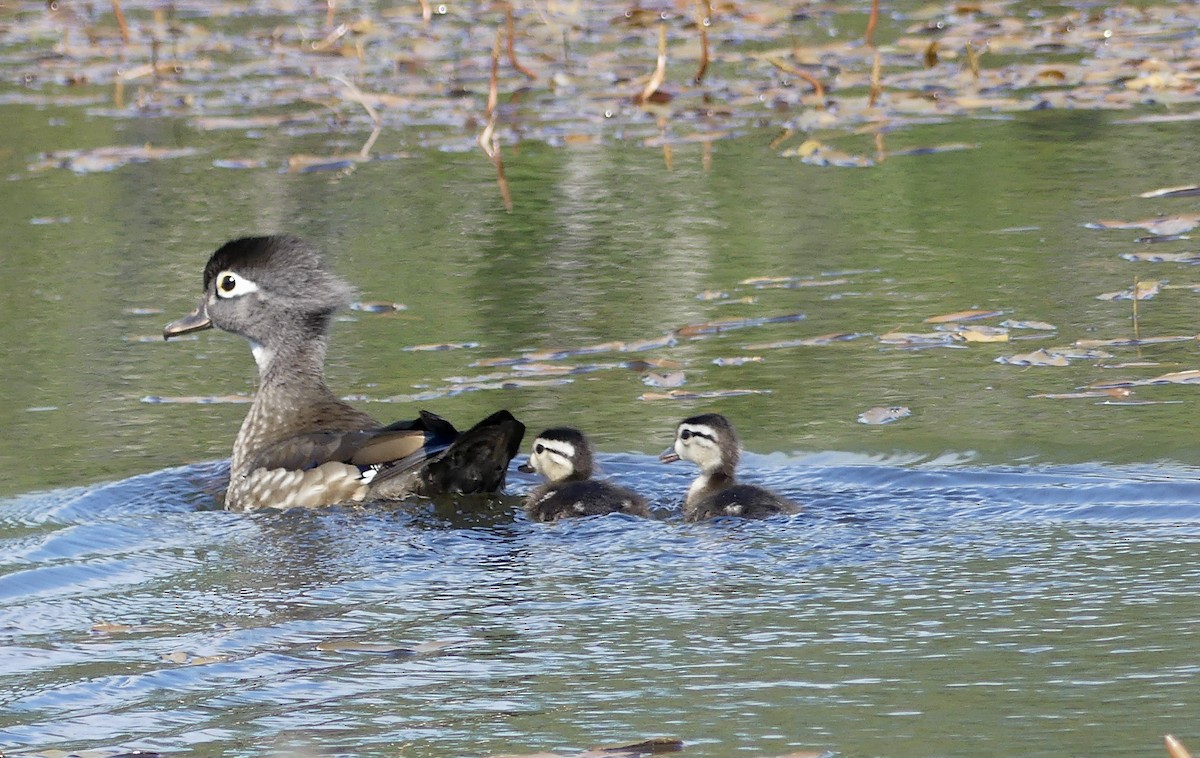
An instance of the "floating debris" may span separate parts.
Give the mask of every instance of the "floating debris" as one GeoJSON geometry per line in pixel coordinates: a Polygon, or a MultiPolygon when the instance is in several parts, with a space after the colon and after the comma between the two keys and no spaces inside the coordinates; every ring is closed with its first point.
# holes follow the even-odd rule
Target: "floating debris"
{"type": "Polygon", "coordinates": [[[739,298],[724,300],[715,304],[719,306],[742,305],[751,305],[756,304],[759,300],[759,298],[752,296],[747,296],[739,298]]]}
{"type": "Polygon", "coordinates": [[[1154,280],[1136,282],[1136,294],[1134,288],[1113,292],[1106,293],[1096,296],[1096,299],[1108,301],[1129,300],[1149,300],[1156,296],[1165,282],[1154,280]]]}
{"type": "Polygon", "coordinates": [[[995,342],[1008,342],[1010,338],[1008,330],[1002,327],[993,327],[976,325],[956,329],[952,333],[955,338],[968,342],[988,343],[995,342]]]}
{"type": "Polygon", "coordinates": [[[925,333],[891,332],[877,336],[877,340],[883,344],[904,347],[934,347],[938,346],[953,347],[953,331],[936,331],[925,333]]]}
{"type": "Polygon", "coordinates": [[[804,164],[825,167],[844,167],[861,168],[875,166],[875,161],[865,156],[849,154],[835,149],[814,139],[809,139],[796,147],[786,149],[780,153],[781,157],[799,157],[804,164]]]}
{"type": "Polygon", "coordinates": [[[935,316],[924,319],[924,323],[935,324],[939,324],[979,320],[996,317],[1003,315],[1003,311],[995,310],[966,310],[952,313],[935,316]]]}
{"type": "Polygon", "coordinates": [[[1037,321],[1006,320],[1000,323],[1000,326],[1010,329],[1017,329],[1047,331],[1056,331],[1057,327],[1046,322],[1037,321]]]}
{"type": "Polygon", "coordinates": [[[1195,341],[1200,340],[1200,335],[1182,335],[1178,336],[1171,336],[1136,338],[1090,339],[1081,339],[1073,343],[1075,347],[1088,349],[1102,347],[1137,347],[1151,345],[1195,341]]]}
{"type": "Polygon", "coordinates": [[[725,367],[730,366],[741,366],[750,363],[758,363],[763,361],[762,356],[739,356],[737,357],[718,357],[711,362],[715,365],[725,367]]]}
{"type": "Polygon", "coordinates": [[[642,382],[648,386],[668,388],[682,386],[687,382],[684,371],[672,371],[667,373],[651,372],[646,373],[642,378],[642,382]]]}
{"type": "Polygon", "coordinates": [[[468,349],[472,349],[480,347],[480,343],[476,342],[461,342],[457,343],[440,343],[416,345],[403,347],[401,351],[414,352],[435,352],[468,349]]]}
{"type": "Polygon", "coordinates": [[[1015,366],[1046,366],[1061,367],[1069,365],[1069,360],[1066,355],[1044,349],[1040,349],[1033,352],[995,358],[995,362],[1015,366]]]}
{"type": "Polygon", "coordinates": [[[214,168],[234,169],[259,169],[267,167],[267,161],[260,159],[221,158],[212,160],[212,164],[214,168]]]}
{"type": "Polygon", "coordinates": [[[1134,262],[1143,262],[1162,263],[1166,262],[1173,263],[1195,264],[1200,262],[1200,252],[1168,253],[1152,252],[1123,253],[1120,257],[1126,260],[1134,262]]]}
{"type": "Polygon", "coordinates": [[[646,401],[669,400],[685,400],[725,398],[749,395],[764,395],[771,394],[771,390],[751,389],[733,389],[731,390],[693,391],[673,390],[667,393],[643,393],[639,399],[646,401]]]}
{"type": "Polygon", "coordinates": [[[746,318],[721,320],[689,325],[676,329],[674,333],[683,337],[694,337],[737,329],[760,326],[768,324],[785,323],[803,320],[806,316],[800,312],[778,316],[746,318]]]}
{"type": "Polygon", "coordinates": [[[252,397],[244,395],[196,396],[157,396],[151,395],[140,398],[140,402],[150,404],[239,404],[252,402],[252,397]]]}
{"type": "Polygon", "coordinates": [[[194,148],[156,148],[149,145],[140,146],[112,146],[87,149],[55,151],[40,154],[37,160],[28,167],[30,171],[40,171],[53,168],[68,169],[78,174],[108,172],[132,163],[144,163],[152,161],[192,156],[200,152],[194,148]]]}
{"type": "Polygon", "coordinates": [[[786,348],[801,346],[824,346],[856,339],[867,335],[859,333],[853,333],[839,332],[798,339],[743,345],[744,350],[766,350],[786,348]]]}
{"type": "Polygon", "coordinates": [[[721,291],[708,290],[697,294],[696,299],[707,302],[725,299],[730,297],[729,293],[721,291]]]}
{"type": "Polygon", "coordinates": [[[374,301],[366,302],[352,302],[349,306],[350,310],[376,314],[385,313],[393,313],[407,310],[407,306],[400,303],[374,301]]]}
{"type": "Polygon", "coordinates": [[[1085,224],[1086,229],[1132,229],[1141,228],[1154,235],[1176,235],[1188,232],[1200,225],[1200,214],[1182,214],[1177,216],[1167,217],[1160,217],[1135,221],[1102,220],[1085,224]]]}
{"type": "Polygon", "coordinates": [[[1028,397],[1032,398],[1055,399],[1093,399],[1098,398],[1121,399],[1128,397],[1132,394],[1132,390],[1121,387],[1115,387],[1106,389],[1086,390],[1077,392],[1065,393],[1046,393],[1030,395],[1028,397]]]}
{"type": "Polygon", "coordinates": [[[911,409],[904,406],[893,406],[887,407],[881,406],[877,406],[869,409],[858,415],[857,422],[868,425],[879,425],[891,423],[904,418],[911,416],[911,409]]]}
{"type": "Polygon", "coordinates": [[[1172,372],[1148,379],[1134,380],[1112,380],[1096,382],[1088,385],[1087,389],[1105,389],[1172,384],[1187,385],[1195,385],[1200,384],[1200,370],[1187,370],[1183,371],[1172,372]]]}
{"type": "Polygon", "coordinates": [[[1177,187],[1157,189],[1139,194],[1139,198],[1171,198],[1200,196],[1200,186],[1194,185],[1187,185],[1177,187]]]}
{"type": "Polygon", "coordinates": [[[890,157],[919,156],[978,149],[980,145],[976,143],[949,143],[942,145],[919,147],[915,147],[897,150],[889,150],[887,154],[890,157]]]}
{"type": "Polygon", "coordinates": [[[363,653],[392,656],[412,656],[416,652],[410,648],[387,643],[349,640],[338,640],[336,641],[324,641],[317,644],[316,649],[323,652],[356,653],[363,653]]]}

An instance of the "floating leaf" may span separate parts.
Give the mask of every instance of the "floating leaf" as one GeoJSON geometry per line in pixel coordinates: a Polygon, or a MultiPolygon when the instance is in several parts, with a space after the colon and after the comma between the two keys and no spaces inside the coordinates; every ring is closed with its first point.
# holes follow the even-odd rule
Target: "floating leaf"
{"type": "Polygon", "coordinates": [[[823,346],[859,338],[865,335],[858,333],[831,333],[807,338],[780,341],[765,343],[756,343],[743,346],[745,350],[765,350],[796,347],[801,346],[823,346]]]}
{"type": "Polygon", "coordinates": [[[1040,349],[1029,353],[1007,356],[1002,356],[995,359],[999,363],[1020,366],[1052,366],[1059,367],[1069,365],[1069,360],[1064,354],[1040,349]]]}
{"type": "Polygon", "coordinates": [[[734,397],[748,395],[763,395],[770,394],[771,390],[749,389],[734,389],[730,390],[692,391],[673,390],[667,393],[643,393],[639,398],[644,401],[710,399],[734,397]]]}
{"type": "Polygon", "coordinates": [[[1092,339],[1079,339],[1073,345],[1080,348],[1115,347],[1133,347],[1150,345],[1193,341],[1200,340],[1200,335],[1183,335],[1179,336],[1171,336],[1136,338],[1092,339]]]}
{"type": "Polygon", "coordinates": [[[954,336],[967,342],[1008,342],[1010,337],[1006,328],[996,327],[980,326],[978,325],[959,328],[953,332],[954,336]]]}
{"type": "Polygon", "coordinates": [[[904,332],[890,332],[876,337],[881,344],[904,346],[948,346],[953,342],[953,332],[908,333],[904,332]]]}
{"type": "Polygon", "coordinates": [[[1200,214],[1184,214],[1176,216],[1147,219],[1136,221],[1130,221],[1102,220],[1084,225],[1086,228],[1097,229],[1129,229],[1142,228],[1154,235],[1172,235],[1185,233],[1200,225],[1200,214]]]}
{"type": "Polygon", "coordinates": [[[1158,189],[1141,193],[1138,197],[1145,198],[1166,198],[1187,197],[1200,196],[1200,186],[1196,185],[1187,185],[1175,187],[1158,189]]]}
{"type": "Polygon", "coordinates": [[[402,303],[371,301],[365,302],[353,302],[348,306],[351,310],[375,314],[399,312],[407,310],[407,306],[402,303]]]}
{"type": "Polygon", "coordinates": [[[415,654],[412,649],[388,643],[348,640],[336,640],[334,641],[324,641],[317,644],[316,649],[325,652],[358,653],[364,653],[394,656],[405,656],[415,654]]]}
{"type": "Polygon", "coordinates": [[[140,402],[150,404],[236,404],[252,402],[252,397],[244,395],[198,396],[151,396],[141,397],[140,402]]]}
{"type": "Polygon", "coordinates": [[[931,317],[924,319],[924,323],[937,324],[978,320],[1000,316],[1004,312],[995,310],[968,310],[931,317]]]}
{"type": "Polygon", "coordinates": [[[1021,329],[1047,331],[1054,331],[1058,328],[1046,322],[1034,321],[1006,320],[1000,323],[1000,326],[1012,329],[1021,329]]]}
{"type": "Polygon", "coordinates": [[[1109,301],[1126,300],[1147,300],[1152,298],[1158,294],[1164,282],[1156,280],[1148,280],[1136,282],[1136,294],[1133,288],[1115,292],[1106,293],[1096,296],[1096,299],[1109,301]]]}
{"type": "Polygon", "coordinates": [[[630,370],[641,372],[656,368],[661,369],[676,369],[681,368],[683,364],[677,361],[659,358],[661,359],[640,359],[623,362],[621,366],[630,370]]]}
{"type": "Polygon", "coordinates": [[[1200,262],[1200,252],[1168,253],[1152,252],[1123,253],[1120,257],[1126,260],[1137,262],[1147,262],[1160,263],[1164,262],[1194,264],[1200,262]]]}
{"type": "Polygon", "coordinates": [[[1029,395],[1029,398],[1062,399],[1124,398],[1131,395],[1132,391],[1126,388],[1112,387],[1114,388],[1089,390],[1069,393],[1049,393],[1029,395]]]}
{"type": "Polygon", "coordinates": [[[741,305],[750,305],[758,303],[759,298],[752,296],[746,296],[739,298],[725,300],[717,303],[718,306],[741,305]]]}
{"type": "Polygon", "coordinates": [[[676,329],[674,333],[684,337],[693,337],[743,328],[759,326],[769,324],[792,322],[805,319],[805,315],[801,313],[795,313],[777,316],[721,320],[689,325],[676,329]]]}
{"type": "Polygon", "coordinates": [[[402,351],[417,352],[427,352],[444,351],[479,348],[480,343],[476,342],[462,342],[458,343],[437,343],[402,347],[402,351]]]}
{"type": "Polygon", "coordinates": [[[236,159],[222,158],[222,159],[213,159],[212,164],[215,168],[236,169],[251,169],[264,168],[267,164],[266,160],[256,159],[236,159]]]}
{"type": "Polygon", "coordinates": [[[980,145],[969,143],[951,143],[941,145],[909,148],[897,150],[892,150],[887,153],[888,157],[900,157],[930,155],[934,154],[978,149],[980,145]]]}
{"type": "Polygon", "coordinates": [[[80,174],[111,171],[132,163],[142,163],[159,160],[191,156],[200,152],[194,148],[158,148],[148,145],[140,146],[116,146],[102,147],[84,150],[68,150],[42,153],[36,162],[29,166],[30,171],[39,171],[51,168],[64,168],[80,174]]]}
{"type": "Polygon", "coordinates": [[[1087,386],[1091,389],[1101,389],[1171,384],[1193,385],[1200,384],[1200,370],[1186,370],[1184,371],[1172,372],[1148,379],[1132,380],[1116,380],[1095,382],[1087,386]]]}
{"type": "Polygon", "coordinates": [[[683,371],[673,371],[668,373],[648,372],[642,378],[643,383],[649,386],[658,387],[679,387],[686,383],[685,374],[683,371]]]}
{"type": "Polygon", "coordinates": [[[856,418],[859,423],[870,425],[879,425],[891,423],[910,416],[912,411],[907,407],[901,406],[893,406],[889,407],[877,406],[869,409],[861,414],[856,418]]]}
{"type": "Polygon", "coordinates": [[[678,343],[676,337],[672,334],[667,334],[660,337],[628,342],[623,344],[618,348],[620,352],[639,352],[673,346],[678,343]]]}

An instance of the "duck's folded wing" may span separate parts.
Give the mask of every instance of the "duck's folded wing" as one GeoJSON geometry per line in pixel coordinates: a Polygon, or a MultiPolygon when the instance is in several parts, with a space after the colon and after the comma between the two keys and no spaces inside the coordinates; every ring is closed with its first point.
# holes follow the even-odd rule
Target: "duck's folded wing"
{"type": "Polygon", "coordinates": [[[418,419],[397,422],[381,429],[367,430],[318,432],[291,437],[266,448],[254,461],[250,469],[274,469],[307,470],[329,462],[338,462],[352,464],[364,470],[383,467],[411,459],[435,455],[448,447],[457,438],[457,432],[452,425],[434,414],[422,412],[418,419]]]}

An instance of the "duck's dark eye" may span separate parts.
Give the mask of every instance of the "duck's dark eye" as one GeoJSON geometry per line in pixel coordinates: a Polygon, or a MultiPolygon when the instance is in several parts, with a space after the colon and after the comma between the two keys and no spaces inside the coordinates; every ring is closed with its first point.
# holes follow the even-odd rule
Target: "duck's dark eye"
{"type": "Polygon", "coordinates": [[[232,292],[235,288],[237,283],[235,278],[229,274],[225,274],[220,281],[220,289],[225,292],[232,292]]]}
{"type": "Polygon", "coordinates": [[[539,443],[535,447],[535,453],[537,454],[541,454],[545,452],[545,449],[543,445],[539,443]]]}
{"type": "Polygon", "coordinates": [[[682,430],[679,435],[680,439],[684,440],[688,440],[692,436],[692,432],[688,430],[682,430]]]}

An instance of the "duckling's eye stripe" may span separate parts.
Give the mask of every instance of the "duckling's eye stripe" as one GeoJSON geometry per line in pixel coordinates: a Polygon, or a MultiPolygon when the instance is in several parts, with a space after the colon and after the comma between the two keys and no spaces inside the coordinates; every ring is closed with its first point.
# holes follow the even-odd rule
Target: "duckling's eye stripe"
{"type": "Polygon", "coordinates": [[[679,435],[685,439],[689,436],[698,437],[705,439],[711,442],[716,442],[715,434],[707,427],[698,428],[694,427],[682,427],[679,435]]]}
{"type": "MultiPolygon", "coordinates": [[[[565,443],[552,443],[544,440],[538,443],[538,447],[543,448],[545,453],[551,454],[568,460],[573,457],[575,451],[573,446],[565,443]]],[[[537,452],[543,452],[542,449],[537,452]]]]}

